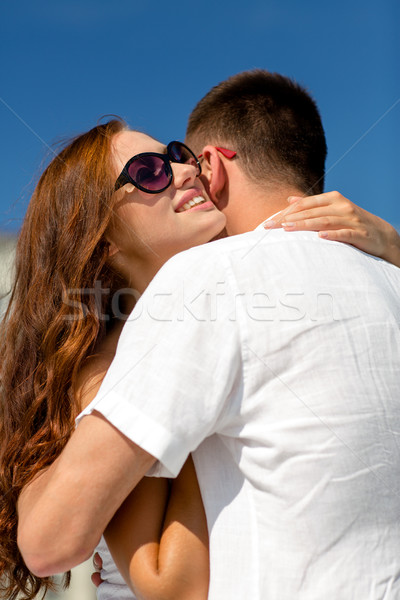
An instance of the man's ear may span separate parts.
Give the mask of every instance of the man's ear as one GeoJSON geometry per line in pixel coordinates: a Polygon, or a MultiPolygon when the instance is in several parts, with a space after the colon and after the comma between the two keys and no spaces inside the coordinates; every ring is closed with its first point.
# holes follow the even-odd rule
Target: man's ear
{"type": "Polygon", "coordinates": [[[208,145],[203,148],[202,155],[203,159],[202,162],[202,174],[206,180],[206,188],[211,200],[217,204],[221,193],[225,186],[227,177],[225,168],[218,151],[213,145],[208,145]]]}

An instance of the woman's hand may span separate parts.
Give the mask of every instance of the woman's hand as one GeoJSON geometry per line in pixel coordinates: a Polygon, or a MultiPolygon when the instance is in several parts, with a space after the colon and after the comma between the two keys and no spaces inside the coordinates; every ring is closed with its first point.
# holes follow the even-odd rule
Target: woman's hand
{"type": "Polygon", "coordinates": [[[91,579],[92,583],[95,585],[96,589],[103,581],[101,577],[101,569],[102,571],[103,562],[100,555],[96,552],[93,557],[93,567],[95,570],[91,575],[91,579]]]}
{"type": "Polygon", "coordinates": [[[273,219],[271,224],[266,221],[265,228],[271,228],[282,227],[287,231],[310,230],[319,232],[319,236],[325,239],[348,243],[367,253],[380,257],[400,267],[400,236],[389,223],[359,207],[343,196],[338,192],[334,191],[318,195],[306,197],[288,197],[289,206],[273,219]]]}

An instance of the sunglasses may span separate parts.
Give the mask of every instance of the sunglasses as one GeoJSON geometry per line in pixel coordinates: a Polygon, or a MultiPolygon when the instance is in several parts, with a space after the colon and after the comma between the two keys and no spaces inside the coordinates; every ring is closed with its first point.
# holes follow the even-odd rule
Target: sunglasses
{"type": "Polygon", "coordinates": [[[195,154],[183,143],[176,141],[172,141],[167,145],[166,154],[162,154],[151,152],[147,152],[136,155],[129,160],[124,167],[115,184],[114,191],[116,191],[127,183],[131,183],[138,189],[147,193],[158,193],[163,191],[171,185],[173,178],[171,163],[176,163],[193,165],[196,169],[197,178],[201,173],[201,166],[195,154]]]}
{"type": "MultiPolygon", "coordinates": [[[[230,159],[234,158],[237,154],[237,152],[225,148],[219,147],[214,147],[227,158],[230,159]]],[[[198,155],[198,157],[199,159],[203,157],[203,154],[198,155]]]]}

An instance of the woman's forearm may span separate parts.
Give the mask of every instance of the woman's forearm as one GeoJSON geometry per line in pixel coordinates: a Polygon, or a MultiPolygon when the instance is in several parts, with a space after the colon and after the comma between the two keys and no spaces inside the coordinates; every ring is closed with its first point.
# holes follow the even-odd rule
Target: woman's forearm
{"type": "Polygon", "coordinates": [[[152,465],[155,459],[127,439],[103,418],[94,414],[84,418],[73,434],[60,456],[50,467],[27,486],[21,494],[18,503],[18,544],[28,568],[39,577],[43,577],[66,571],[78,564],[92,553],[113,514],[152,465]]]}
{"type": "Polygon", "coordinates": [[[387,245],[383,254],[382,253],[382,258],[393,264],[398,267],[400,267],[400,236],[394,227],[388,224],[387,235],[387,245]]]}
{"type": "Polygon", "coordinates": [[[159,573],[164,574],[169,586],[169,591],[159,597],[155,596],[154,600],[168,600],[173,599],[202,600],[207,598],[209,581],[209,544],[206,518],[195,471],[191,456],[184,466],[180,475],[172,484],[171,494],[165,518],[164,527],[159,550],[159,573]]]}
{"type": "Polygon", "coordinates": [[[105,537],[116,564],[127,582],[140,600],[206,600],[208,593],[209,569],[208,544],[208,535],[204,511],[193,464],[190,457],[169,491],[167,481],[162,479],[145,478],[123,505],[107,528],[105,537]]]}

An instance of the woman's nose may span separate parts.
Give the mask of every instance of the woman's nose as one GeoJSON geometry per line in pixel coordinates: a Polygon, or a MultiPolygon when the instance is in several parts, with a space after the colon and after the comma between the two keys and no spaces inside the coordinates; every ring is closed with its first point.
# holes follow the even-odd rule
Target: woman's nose
{"type": "Polygon", "coordinates": [[[197,167],[191,164],[187,163],[171,163],[173,174],[173,181],[176,188],[181,188],[186,185],[189,187],[194,184],[196,178],[198,173],[197,167]]]}

